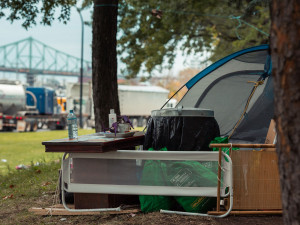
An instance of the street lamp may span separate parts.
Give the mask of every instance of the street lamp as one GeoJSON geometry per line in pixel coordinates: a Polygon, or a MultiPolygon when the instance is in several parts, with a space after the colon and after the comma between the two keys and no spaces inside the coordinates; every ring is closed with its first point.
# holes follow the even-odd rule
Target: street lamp
{"type": "Polygon", "coordinates": [[[81,37],[81,60],[80,77],[80,113],[79,117],[80,124],[80,128],[83,128],[82,119],[82,103],[83,81],[83,50],[84,34],[84,22],[81,13],[81,9],[77,8],[77,10],[80,16],[82,28],[81,37]]]}

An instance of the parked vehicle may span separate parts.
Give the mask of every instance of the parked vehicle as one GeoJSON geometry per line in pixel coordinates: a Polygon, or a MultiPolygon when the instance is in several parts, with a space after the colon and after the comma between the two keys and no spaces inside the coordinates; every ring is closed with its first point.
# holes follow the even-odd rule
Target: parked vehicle
{"type": "Polygon", "coordinates": [[[35,131],[39,128],[45,127],[51,129],[65,129],[66,125],[66,114],[58,112],[58,106],[55,92],[53,89],[44,87],[24,87],[21,83],[14,81],[0,81],[0,130],[10,131],[15,129],[18,131],[35,131]]]}
{"type": "MultiPolygon", "coordinates": [[[[83,83],[83,88],[82,93],[83,91],[82,100],[82,113],[83,127],[95,127],[94,112],[93,108],[92,93],[92,86],[91,82],[87,83],[83,83]]],[[[69,83],[67,84],[66,95],[66,109],[68,113],[72,109],[77,116],[79,119],[80,109],[80,83],[69,83]]]]}
{"type": "MultiPolygon", "coordinates": [[[[57,96],[53,89],[45,87],[27,87],[15,81],[0,81],[0,130],[5,130],[10,131],[15,129],[18,131],[35,131],[41,128],[47,128],[52,130],[57,129],[65,129],[66,125],[66,114],[72,109],[79,117],[80,101],[80,83],[71,83],[67,84],[66,97],[57,96]]],[[[118,90],[121,114],[129,116],[134,126],[145,126],[148,118],[152,110],[159,109],[164,103],[168,96],[169,91],[163,88],[156,86],[139,86],[119,85],[118,90]]],[[[83,90],[82,113],[84,127],[94,127],[95,125],[92,95],[92,88],[91,83],[83,83],[83,90]]]]}
{"type": "MultiPolygon", "coordinates": [[[[165,102],[168,97],[169,91],[161,87],[155,86],[141,86],[119,85],[118,90],[120,109],[121,115],[125,115],[129,117],[132,122],[134,127],[139,126],[145,126],[150,115],[152,110],[159,109],[165,102]]],[[[82,107],[83,119],[83,124],[89,126],[94,126],[94,114],[92,96],[92,83],[83,83],[83,103],[82,107]]],[[[73,109],[76,114],[79,114],[80,84],[78,83],[68,83],[67,86],[67,110],[73,109]]]]}
{"type": "Polygon", "coordinates": [[[147,121],[151,114],[152,110],[160,109],[165,102],[168,97],[169,91],[161,87],[157,86],[139,86],[119,85],[118,90],[120,106],[120,110],[122,115],[127,115],[132,121],[134,127],[139,126],[139,127],[146,126],[147,121]]]}
{"type": "Polygon", "coordinates": [[[66,103],[66,97],[62,96],[57,96],[57,100],[58,108],[57,110],[61,112],[62,113],[63,113],[67,112],[66,103]]]}

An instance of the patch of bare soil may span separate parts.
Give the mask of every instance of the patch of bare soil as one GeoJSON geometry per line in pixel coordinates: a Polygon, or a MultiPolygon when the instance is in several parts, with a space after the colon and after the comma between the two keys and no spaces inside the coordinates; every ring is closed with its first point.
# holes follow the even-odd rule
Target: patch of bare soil
{"type": "Polygon", "coordinates": [[[49,193],[38,198],[24,199],[20,198],[17,203],[16,201],[6,202],[4,208],[2,204],[0,212],[0,225],[13,224],[86,224],[126,224],[139,224],[137,225],[143,224],[147,225],[154,224],[164,224],[168,225],[175,224],[220,225],[265,225],[269,224],[276,225],[283,225],[282,216],[229,216],[225,218],[219,219],[207,217],[174,215],[168,214],[161,214],[158,212],[145,214],[141,213],[117,215],[113,215],[105,213],[95,216],[41,216],[28,212],[28,209],[32,207],[49,207],[52,203],[51,195],[54,193],[49,193]]]}
{"type": "Polygon", "coordinates": [[[111,216],[103,220],[101,224],[146,224],[144,225],[151,224],[169,224],[167,225],[176,224],[180,224],[215,225],[244,225],[242,224],[249,225],[259,224],[263,225],[266,224],[279,225],[283,225],[282,217],[278,216],[274,217],[266,216],[259,216],[261,217],[253,216],[249,217],[241,216],[230,216],[226,218],[218,219],[208,217],[188,216],[177,215],[161,214],[157,212],[155,213],[142,214],[138,214],[133,217],[130,215],[115,216],[111,216]]]}

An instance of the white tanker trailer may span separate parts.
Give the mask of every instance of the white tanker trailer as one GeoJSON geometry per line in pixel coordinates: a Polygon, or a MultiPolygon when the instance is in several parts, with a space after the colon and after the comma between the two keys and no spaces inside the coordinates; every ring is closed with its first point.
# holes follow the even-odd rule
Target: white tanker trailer
{"type": "MultiPolygon", "coordinates": [[[[118,92],[120,108],[120,113],[129,117],[132,122],[134,127],[140,126],[138,127],[146,126],[147,120],[150,115],[152,110],[160,108],[165,102],[168,97],[169,91],[161,87],[155,86],[142,86],[122,85],[118,85],[118,92]]],[[[83,124],[87,124],[87,126],[93,126],[94,122],[93,100],[92,95],[92,83],[83,83],[83,99],[82,112],[84,117],[83,120],[83,124]]],[[[74,109],[75,113],[79,113],[79,103],[80,95],[79,97],[80,83],[67,83],[67,110],[74,109]]]]}
{"type": "Polygon", "coordinates": [[[6,83],[0,83],[0,110],[3,114],[7,114],[9,115],[14,114],[19,111],[25,110],[26,108],[26,99],[25,90],[23,85],[18,83],[13,84],[8,82],[6,83]]]}
{"type": "Polygon", "coordinates": [[[35,131],[39,128],[41,128],[46,125],[50,129],[64,129],[66,126],[66,114],[55,114],[56,110],[57,103],[56,96],[54,91],[48,88],[40,87],[42,88],[28,87],[24,87],[20,82],[12,81],[6,81],[0,80],[0,130],[10,131],[16,129],[19,131],[35,131]]]}

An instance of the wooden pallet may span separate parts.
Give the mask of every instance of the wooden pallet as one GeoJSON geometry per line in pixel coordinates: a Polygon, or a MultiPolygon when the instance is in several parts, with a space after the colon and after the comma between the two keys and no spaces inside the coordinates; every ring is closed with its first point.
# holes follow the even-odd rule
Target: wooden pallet
{"type": "MultiPolygon", "coordinates": [[[[28,210],[28,211],[33,213],[37,215],[45,216],[49,215],[54,216],[64,216],[83,215],[91,215],[110,214],[124,214],[137,213],[141,211],[140,209],[136,208],[132,209],[128,209],[119,211],[101,212],[71,212],[65,209],[63,205],[62,204],[58,204],[45,208],[41,208],[33,207],[28,210]]],[[[74,209],[74,205],[69,205],[67,206],[71,209],[74,209]]]]}

